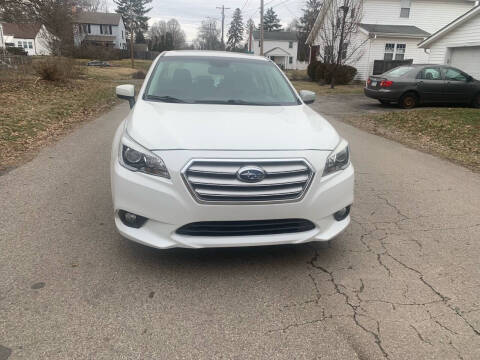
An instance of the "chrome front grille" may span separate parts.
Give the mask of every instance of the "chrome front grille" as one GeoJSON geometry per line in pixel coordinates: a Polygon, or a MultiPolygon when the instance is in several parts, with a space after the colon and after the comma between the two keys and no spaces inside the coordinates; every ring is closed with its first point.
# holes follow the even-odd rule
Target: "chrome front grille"
{"type": "Polygon", "coordinates": [[[235,159],[229,160],[200,159],[189,162],[182,172],[183,179],[192,194],[197,201],[207,203],[251,203],[296,201],[301,199],[307,190],[314,176],[314,171],[307,161],[303,159],[274,159],[258,160],[254,159],[240,160],[235,159]],[[260,181],[251,183],[243,181],[238,177],[238,171],[246,167],[254,167],[263,170],[264,178],[260,181]]]}

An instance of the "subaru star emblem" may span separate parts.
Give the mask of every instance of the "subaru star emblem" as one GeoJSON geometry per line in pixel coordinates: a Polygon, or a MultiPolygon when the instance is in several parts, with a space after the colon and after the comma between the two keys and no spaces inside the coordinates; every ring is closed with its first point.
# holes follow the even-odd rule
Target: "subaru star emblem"
{"type": "Polygon", "coordinates": [[[254,166],[247,166],[240,168],[237,173],[237,179],[243,182],[254,183],[262,181],[265,177],[265,172],[262,168],[254,166]]]}

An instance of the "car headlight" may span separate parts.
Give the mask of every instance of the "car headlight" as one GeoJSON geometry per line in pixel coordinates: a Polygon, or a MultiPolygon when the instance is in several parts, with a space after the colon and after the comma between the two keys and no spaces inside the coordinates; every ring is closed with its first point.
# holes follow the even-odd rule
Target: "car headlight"
{"type": "Polygon", "coordinates": [[[326,164],[324,169],[323,176],[345,169],[349,166],[350,162],[350,153],[349,146],[347,141],[342,139],[335,149],[331,153],[326,160],[326,164]]]}
{"type": "Polygon", "coordinates": [[[169,173],[162,159],[133,140],[125,131],[119,147],[119,161],[122,166],[132,171],[136,171],[151,175],[167,178],[169,179],[170,177],[169,173]]]}

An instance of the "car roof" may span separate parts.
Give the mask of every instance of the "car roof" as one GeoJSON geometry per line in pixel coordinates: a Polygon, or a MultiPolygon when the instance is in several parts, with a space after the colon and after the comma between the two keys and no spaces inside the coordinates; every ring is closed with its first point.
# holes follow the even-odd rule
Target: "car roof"
{"type": "Polygon", "coordinates": [[[175,50],[173,51],[168,51],[164,52],[162,56],[171,57],[169,56],[184,57],[214,57],[233,58],[237,58],[251,60],[257,60],[268,61],[270,60],[262,56],[257,56],[249,54],[233,52],[221,51],[216,51],[194,50],[175,50]]]}

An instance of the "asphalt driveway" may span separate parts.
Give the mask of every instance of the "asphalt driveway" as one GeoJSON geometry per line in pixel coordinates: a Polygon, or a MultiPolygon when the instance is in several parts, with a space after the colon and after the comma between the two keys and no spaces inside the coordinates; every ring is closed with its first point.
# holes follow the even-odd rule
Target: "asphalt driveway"
{"type": "MultiPolygon", "coordinates": [[[[480,176],[466,169],[332,120],[340,133],[350,141],[356,170],[356,199],[351,227],[328,247],[317,244],[259,248],[157,251],[124,240],[114,230],[109,184],[109,151],[114,130],[128,110],[125,104],[95,121],[87,124],[41,154],[31,162],[0,177],[0,359],[358,359],[480,359],[480,176]]],[[[315,107],[329,116],[333,110],[320,99],[315,107]]],[[[368,108],[382,108],[361,98],[368,108]]],[[[352,105],[345,102],[343,111],[352,105]]]]}

